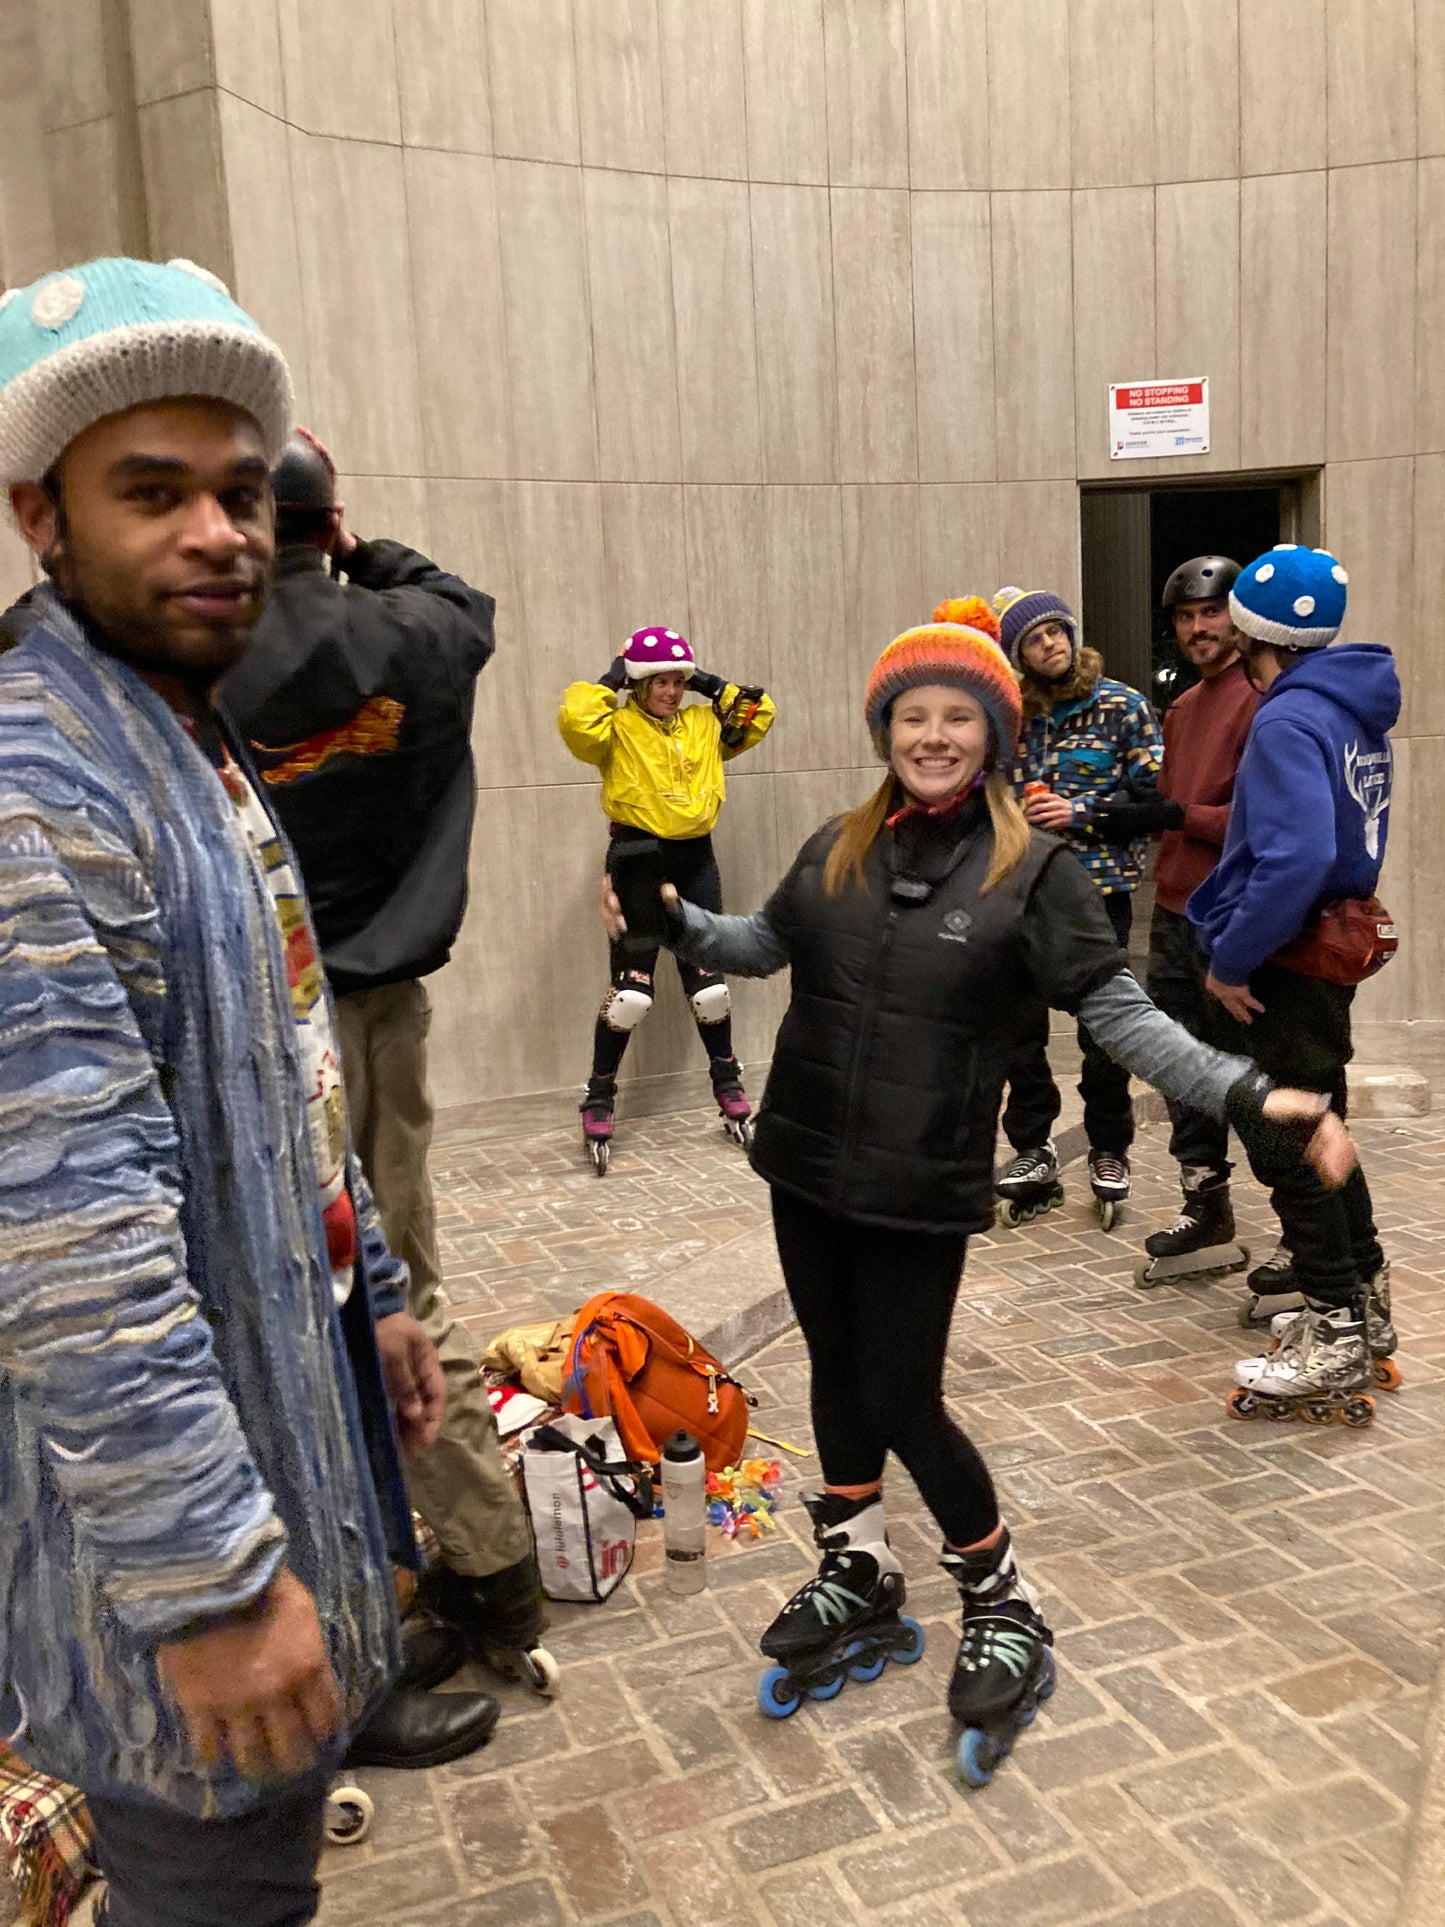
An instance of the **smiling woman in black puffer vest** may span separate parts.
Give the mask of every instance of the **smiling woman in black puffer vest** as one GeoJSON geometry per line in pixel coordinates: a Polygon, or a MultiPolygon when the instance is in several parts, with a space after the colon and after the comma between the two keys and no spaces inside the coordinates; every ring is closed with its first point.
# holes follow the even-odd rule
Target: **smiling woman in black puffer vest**
{"type": "Polygon", "coordinates": [[[849,1665],[863,1678],[886,1651],[916,1657],[917,1632],[897,1623],[904,1580],[885,1533],[880,1486],[889,1449],[905,1463],[944,1534],[943,1562],[963,1595],[963,1635],[948,1698],[953,1713],[976,1731],[959,1758],[968,1777],[987,1778],[994,1755],[1053,1682],[1050,1636],[1033,1590],[1020,1578],[986,1465],[944,1408],[941,1377],[968,1236],[992,1223],[992,1169],[1000,1095],[1013,1042],[1041,1003],[1081,1016],[1105,1050],[1171,1096],[1232,1120],[1247,1138],[1285,1131],[1337,1182],[1352,1159],[1343,1128],[1304,1093],[1276,1092],[1248,1061],[1209,1050],[1156,1010],[1129,972],[1094,884],[1058,840],[1030,830],[1004,781],[1019,730],[1020,696],[988,604],[972,598],[941,606],[932,624],[907,631],[884,651],[870,675],[864,713],[889,773],[871,800],[810,837],[765,908],[748,918],[714,915],[673,899],[677,952],[709,968],[758,977],[790,966],[793,984],[757,1126],[752,1161],[770,1185],[781,1268],[810,1353],[812,1417],[826,1488],[807,1500],[823,1564],[762,1637],[763,1651],[784,1664],[764,1679],[764,1710],[788,1712],[803,1689],[831,1697],[849,1665]]]}

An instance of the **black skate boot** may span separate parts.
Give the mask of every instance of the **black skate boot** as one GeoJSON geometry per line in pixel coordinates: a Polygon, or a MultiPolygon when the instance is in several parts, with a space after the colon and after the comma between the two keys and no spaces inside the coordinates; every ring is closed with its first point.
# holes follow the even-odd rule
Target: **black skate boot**
{"type": "Polygon", "coordinates": [[[941,1564],[958,1586],[963,1605],[962,1634],[948,1691],[949,1712],[964,1728],[958,1744],[957,1763],[960,1776],[972,1787],[988,1785],[997,1766],[1012,1749],[1017,1733],[1035,1719],[1038,1702],[1055,1691],[1056,1673],[1051,1651],[1053,1636],[1042,1617],[1036,1592],[1019,1576],[1007,1528],[997,1545],[975,1553],[942,1549],[941,1564]]]}
{"type": "Polygon", "coordinates": [[[1015,1228],[1063,1204],[1065,1195],[1059,1179],[1059,1168],[1054,1143],[1050,1137],[1040,1147],[1019,1152],[997,1180],[995,1186],[998,1196],[995,1213],[997,1223],[1003,1228],[1015,1228]]]}
{"type": "Polygon", "coordinates": [[[1238,1312],[1238,1323],[1246,1330],[1261,1325],[1270,1327],[1280,1314],[1293,1315],[1304,1308],[1304,1299],[1300,1291],[1290,1251],[1281,1242],[1270,1257],[1250,1271],[1247,1281],[1250,1296],[1238,1312]]]}
{"type": "Polygon", "coordinates": [[[584,1098],[580,1108],[584,1144],[598,1177],[605,1175],[608,1168],[615,1110],[617,1084],[615,1077],[590,1076],[584,1098]]]}
{"type": "Polygon", "coordinates": [[[753,1133],[752,1110],[742,1085],[741,1068],[736,1057],[710,1059],[710,1073],[714,1096],[718,1106],[725,1131],[732,1140],[746,1151],[751,1145],[753,1133]]]}
{"type": "Polygon", "coordinates": [[[1130,1195],[1131,1185],[1130,1161],[1127,1155],[1090,1149],[1087,1161],[1089,1178],[1101,1227],[1105,1231],[1112,1230],[1120,1208],[1130,1195]]]}
{"type": "Polygon", "coordinates": [[[1235,1225],[1227,1179],[1206,1166],[1184,1166],[1181,1173],[1183,1200],[1179,1216],[1169,1229],[1151,1234],[1145,1241],[1146,1259],[1135,1268],[1135,1281],[1141,1288],[1245,1268],[1250,1258],[1247,1250],[1235,1241],[1235,1225]]]}
{"type": "Polygon", "coordinates": [[[1366,1341],[1364,1294],[1356,1304],[1344,1307],[1306,1306],[1288,1319],[1275,1344],[1267,1353],[1237,1361],[1233,1371],[1238,1385],[1226,1403],[1234,1418],[1302,1419],[1315,1425],[1342,1421],[1353,1428],[1371,1424],[1375,1408],[1367,1389],[1374,1383],[1373,1362],[1366,1341]]]}
{"type": "Polygon", "coordinates": [[[915,1620],[898,1615],[906,1596],[902,1570],[887,1541],[881,1497],[854,1499],[835,1494],[802,1495],[823,1558],[818,1573],[790,1599],[760,1639],[760,1650],[778,1663],[763,1673],[758,1689],[759,1708],[771,1718],[784,1718],[796,1711],[805,1696],[825,1701],[837,1696],[848,1677],[866,1683],[880,1676],[889,1657],[907,1665],[922,1657],[925,1633],[915,1620]]]}
{"type": "Polygon", "coordinates": [[[547,1622],[535,1553],[531,1552],[515,1565],[481,1577],[464,1576],[437,1561],[424,1573],[418,1592],[419,1602],[438,1620],[457,1629],[465,1638],[470,1656],[504,1677],[524,1680],[540,1694],[549,1698],[558,1690],[558,1663],[540,1643],[547,1622]]]}

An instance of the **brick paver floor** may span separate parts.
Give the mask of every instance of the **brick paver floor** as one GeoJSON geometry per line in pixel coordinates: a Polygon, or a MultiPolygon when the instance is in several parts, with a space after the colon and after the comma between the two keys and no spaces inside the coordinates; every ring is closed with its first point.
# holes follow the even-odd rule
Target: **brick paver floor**
{"type": "MultiPolygon", "coordinates": [[[[774,1724],[755,1710],[756,1635],[813,1564],[797,1492],[816,1466],[790,1460],[778,1536],[746,1550],[720,1545],[704,1595],[676,1600],[665,1588],[655,1527],[644,1529],[634,1574],[606,1607],[556,1609],[549,1643],[564,1668],[562,1695],[550,1706],[507,1684],[498,1738],[475,1758],[429,1774],[367,1774],[379,1811],[372,1842],[327,1856],[326,1927],[542,1927],[566,1921],[625,1927],[825,1927],[855,1921],[1026,1927],[1105,1921],[1124,1927],[1212,1927],[1215,1922],[1386,1923],[1392,1909],[1445,1593],[1445,1133],[1428,1119],[1359,1129],[1394,1272],[1406,1385],[1366,1432],[1229,1421],[1221,1403],[1240,1344],[1237,1283],[1135,1290],[1129,1271],[1141,1235],[1171,1218],[1176,1197],[1159,1130],[1141,1138],[1135,1211],[1111,1237],[1094,1228],[1076,1165],[1066,1209],[1032,1227],[974,1243],[956,1321],[947,1389],[953,1407],[989,1455],[1028,1571],[1045,1590],[1058,1636],[1061,1688],[988,1791],[964,1794],[952,1779],[944,1696],[957,1604],[936,1565],[936,1534],[903,1476],[889,1482],[895,1537],[929,1641],[924,1661],[774,1724]]],[[[622,1279],[656,1295],[682,1244],[730,1235],[764,1201],[725,1143],[700,1180],[695,1145],[708,1143],[701,1114],[639,1125],[633,1144],[656,1165],[616,1192],[577,1176],[571,1139],[445,1153],[440,1166],[454,1294],[478,1327],[575,1303],[587,1290],[622,1279]]],[[[806,1444],[805,1370],[797,1338],[786,1337],[748,1365],[764,1429],[806,1444]]],[[[1262,1252],[1270,1246],[1257,1191],[1244,1184],[1244,1229],[1262,1252]]]]}

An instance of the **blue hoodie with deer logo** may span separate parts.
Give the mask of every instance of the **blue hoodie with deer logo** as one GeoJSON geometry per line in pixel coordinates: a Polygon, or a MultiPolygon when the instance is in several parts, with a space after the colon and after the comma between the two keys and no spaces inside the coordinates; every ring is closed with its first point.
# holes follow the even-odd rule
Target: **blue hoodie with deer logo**
{"type": "Polygon", "coordinates": [[[1217,980],[1244,985],[1254,971],[1297,935],[1313,911],[1324,902],[1374,895],[1385,850],[1391,794],[1392,760],[1388,733],[1401,711],[1400,685],[1390,649],[1379,644],[1350,644],[1318,649],[1276,679],[1257,709],[1240,762],[1223,856],[1213,874],[1191,895],[1186,910],[1217,980]]]}

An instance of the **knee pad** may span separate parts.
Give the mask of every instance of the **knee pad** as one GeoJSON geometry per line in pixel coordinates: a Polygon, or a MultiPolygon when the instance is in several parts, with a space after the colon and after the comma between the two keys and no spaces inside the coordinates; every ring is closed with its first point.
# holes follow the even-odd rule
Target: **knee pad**
{"type": "Polygon", "coordinates": [[[649,1012],[653,1001],[651,991],[631,983],[624,983],[610,988],[600,1007],[599,1015],[606,1026],[615,1031],[627,1033],[638,1027],[649,1012]]]}
{"type": "Polygon", "coordinates": [[[702,1026],[720,1023],[729,1016],[731,1006],[729,989],[724,981],[704,985],[689,998],[695,1021],[702,1026]]]}

